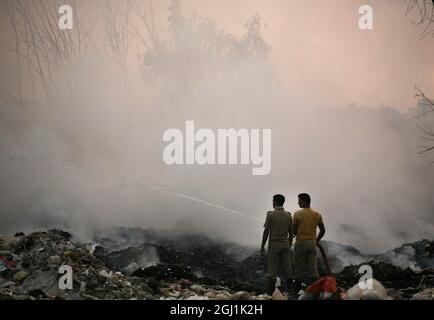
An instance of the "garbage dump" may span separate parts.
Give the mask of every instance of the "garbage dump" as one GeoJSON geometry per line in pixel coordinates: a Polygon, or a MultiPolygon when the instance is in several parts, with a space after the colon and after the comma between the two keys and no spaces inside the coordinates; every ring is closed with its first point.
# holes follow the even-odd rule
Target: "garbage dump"
{"type": "MultiPolygon", "coordinates": [[[[99,234],[91,243],[82,243],[76,240],[71,233],[60,230],[39,231],[29,234],[18,233],[13,236],[0,237],[0,299],[29,300],[167,300],[286,300],[299,299],[297,295],[285,295],[279,287],[273,296],[264,294],[267,288],[266,263],[254,250],[200,236],[175,234],[146,230],[123,229],[122,234],[109,234],[103,237],[99,234]],[[68,268],[72,271],[71,284],[67,282],[68,268]]],[[[375,280],[375,294],[367,294],[355,289],[360,279],[359,265],[348,265],[341,271],[331,275],[336,281],[336,288],[332,285],[331,295],[327,294],[327,298],[341,298],[336,292],[347,293],[341,297],[359,298],[404,299],[432,299],[434,284],[434,270],[428,267],[417,270],[395,266],[386,262],[372,260],[363,263],[372,267],[375,280]]],[[[428,251],[423,258],[426,263],[430,257],[428,251]]],[[[320,294],[324,286],[317,286],[320,294]]]]}

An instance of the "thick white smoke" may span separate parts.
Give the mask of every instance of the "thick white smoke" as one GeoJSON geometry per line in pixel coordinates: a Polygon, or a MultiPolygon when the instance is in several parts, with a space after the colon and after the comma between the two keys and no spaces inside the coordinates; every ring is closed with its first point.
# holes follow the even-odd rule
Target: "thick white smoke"
{"type": "Polygon", "coordinates": [[[96,229],[114,226],[137,226],[145,228],[175,228],[188,231],[200,232],[254,246],[259,245],[262,225],[258,221],[195,201],[144,187],[151,185],[228,208],[260,220],[270,208],[272,194],[282,193],[287,196],[286,208],[292,212],[297,210],[297,193],[309,192],[313,200],[312,206],[323,214],[328,239],[350,244],[364,251],[382,251],[405,242],[432,236],[434,229],[433,210],[434,172],[428,161],[417,156],[419,133],[413,118],[390,108],[373,108],[353,105],[343,109],[307,104],[279,86],[271,63],[267,59],[268,49],[257,31],[255,17],[244,37],[227,37],[222,53],[209,47],[215,43],[196,30],[187,32],[179,26],[177,40],[184,39],[188,45],[181,47],[174,42],[169,52],[156,50],[144,68],[142,76],[121,69],[102,52],[92,53],[84,57],[79,65],[66,73],[69,84],[59,89],[48,103],[30,103],[21,108],[7,103],[0,104],[0,146],[5,146],[4,154],[21,155],[25,158],[0,157],[0,231],[5,233],[57,226],[66,227],[83,236],[89,235],[96,229]],[[272,128],[272,170],[268,176],[252,176],[250,166],[167,166],[162,159],[165,144],[162,139],[164,131],[169,128],[184,129],[186,120],[194,120],[198,128],[245,128],[272,128]],[[129,183],[104,177],[124,176],[141,183],[129,183]],[[76,166],[79,170],[61,167],[65,163],[76,166]]]}

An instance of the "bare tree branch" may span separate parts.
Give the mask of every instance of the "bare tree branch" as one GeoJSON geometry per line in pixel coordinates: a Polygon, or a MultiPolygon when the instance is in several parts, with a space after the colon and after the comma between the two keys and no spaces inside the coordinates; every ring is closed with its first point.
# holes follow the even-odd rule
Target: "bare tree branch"
{"type": "Polygon", "coordinates": [[[130,17],[134,2],[131,0],[105,0],[103,3],[103,9],[106,34],[106,40],[113,56],[116,62],[125,67],[128,56],[130,35],[129,29],[130,23],[130,17]]]}
{"type": "Polygon", "coordinates": [[[423,27],[421,34],[421,38],[426,38],[424,37],[430,36],[434,37],[434,0],[407,0],[408,2],[406,10],[405,15],[411,18],[411,22],[415,25],[423,27]]]}
{"type": "Polygon", "coordinates": [[[2,0],[7,10],[9,22],[14,32],[15,44],[15,53],[17,58],[18,80],[18,91],[19,101],[23,100],[23,77],[26,69],[31,88],[31,95],[34,101],[36,97],[36,92],[43,90],[45,98],[49,99],[55,91],[56,87],[61,86],[63,74],[59,71],[64,67],[77,65],[80,57],[87,48],[91,40],[92,24],[86,27],[80,22],[76,1],[72,1],[75,22],[72,30],[61,30],[58,26],[58,9],[62,3],[58,0],[2,0]]]}
{"type": "MultiPolygon", "coordinates": [[[[421,131],[422,135],[421,139],[430,142],[434,142],[434,133],[433,129],[427,127],[421,124],[420,122],[422,118],[426,118],[430,114],[434,114],[434,104],[433,100],[429,98],[425,95],[423,91],[416,87],[417,92],[415,96],[419,98],[418,107],[418,111],[415,117],[417,121],[416,125],[419,129],[421,131]]],[[[417,146],[421,149],[418,153],[419,156],[425,157],[431,154],[434,150],[434,143],[427,144],[429,145],[417,146]]]]}

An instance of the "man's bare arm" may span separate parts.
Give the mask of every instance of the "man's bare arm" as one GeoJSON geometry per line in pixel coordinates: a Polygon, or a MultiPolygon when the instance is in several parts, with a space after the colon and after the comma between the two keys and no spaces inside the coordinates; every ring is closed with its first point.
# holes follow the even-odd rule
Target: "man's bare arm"
{"type": "Polygon", "coordinates": [[[317,243],[322,239],[325,234],[326,230],[325,229],[324,223],[320,222],[318,225],[318,226],[320,230],[319,235],[318,233],[317,240],[316,238],[317,243]]]}
{"type": "Polygon", "coordinates": [[[268,239],[270,231],[268,228],[265,228],[263,234],[261,247],[261,251],[265,250],[265,245],[268,239]]]}

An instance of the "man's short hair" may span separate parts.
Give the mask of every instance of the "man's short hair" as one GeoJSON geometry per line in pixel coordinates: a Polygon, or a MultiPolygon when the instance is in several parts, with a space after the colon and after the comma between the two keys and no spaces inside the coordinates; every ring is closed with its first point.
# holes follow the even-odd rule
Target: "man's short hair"
{"type": "Polygon", "coordinates": [[[273,196],[273,202],[278,206],[283,206],[283,205],[285,202],[285,198],[284,196],[280,194],[277,194],[273,196]]]}
{"type": "Polygon", "coordinates": [[[305,193],[302,193],[298,195],[299,200],[300,200],[306,204],[309,205],[311,204],[311,198],[309,194],[305,193]]]}

